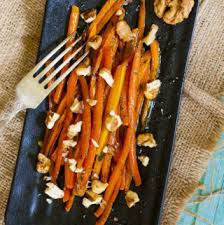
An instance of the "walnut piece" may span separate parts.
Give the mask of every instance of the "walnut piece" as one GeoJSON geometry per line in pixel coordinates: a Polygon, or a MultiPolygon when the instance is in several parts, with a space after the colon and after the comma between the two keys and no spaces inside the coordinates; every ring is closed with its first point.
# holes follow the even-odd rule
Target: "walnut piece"
{"type": "Polygon", "coordinates": [[[108,185],[108,183],[104,183],[98,180],[93,180],[92,183],[92,191],[97,194],[99,194],[103,193],[106,189],[108,185]]]}
{"type": "Polygon", "coordinates": [[[154,3],[154,9],[155,13],[158,17],[163,19],[166,23],[171,24],[176,24],[182,22],[183,20],[188,18],[191,11],[194,5],[194,0],[155,0],[154,3]]]}
{"type": "Polygon", "coordinates": [[[119,115],[115,114],[114,110],[113,112],[112,110],[109,115],[106,118],[105,123],[107,130],[112,132],[117,130],[122,124],[122,121],[119,115]]]}
{"type": "Polygon", "coordinates": [[[144,155],[139,156],[138,158],[141,162],[144,167],[147,167],[149,163],[149,157],[144,155]]]}
{"type": "Polygon", "coordinates": [[[49,158],[47,158],[44,154],[40,153],[39,152],[37,159],[38,157],[38,161],[36,167],[37,172],[44,174],[49,172],[50,166],[51,166],[51,162],[49,158]]]}
{"type": "Polygon", "coordinates": [[[125,197],[126,202],[129,208],[133,207],[136,203],[140,201],[139,197],[137,193],[129,190],[126,194],[125,197]]]}
{"type": "Polygon", "coordinates": [[[96,17],[97,12],[96,9],[91,9],[86,11],[81,14],[81,18],[87,23],[90,23],[94,21],[96,17]]]}
{"type": "Polygon", "coordinates": [[[143,146],[152,148],[157,146],[156,142],[153,136],[153,134],[149,133],[145,133],[143,134],[139,134],[137,138],[137,143],[139,146],[143,146]]]}
{"type": "Polygon", "coordinates": [[[157,79],[151,82],[146,84],[145,90],[144,93],[145,97],[149,100],[152,100],[156,98],[159,92],[161,84],[161,81],[157,79]]]}
{"type": "Polygon", "coordinates": [[[90,39],[87,44],[89,45],[87,46],[89,46],[95,50],[97,50],[101,45],[102,41],[102,37],[99,35],[95,35],[94,37],[90,38],[90,39]]]}
{"type": "Polygon", "coordinates": [[[127,42],[131,41],[134,37],[133,33],[132,32],[130,27],[126,21],[119,21],[116,26],[116,33],[118,34],[119,38],[125,42],[127,42]]]}

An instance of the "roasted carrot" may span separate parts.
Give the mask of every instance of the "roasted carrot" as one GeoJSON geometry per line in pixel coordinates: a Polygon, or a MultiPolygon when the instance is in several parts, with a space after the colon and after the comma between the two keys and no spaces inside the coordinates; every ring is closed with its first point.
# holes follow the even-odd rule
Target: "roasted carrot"
{"type": "Polygon", "coordinates": [[[155,80],[157,76],[159,70],[160,58],[159,42],[156,40],[155,40],[151,43],[150,48],[152,57],[151,66],[150,80],[155,80]]]}
{"type": "Polygon", "coordinates": [[[64,188],[64,193],[63,202],[67,202],[69,199],[71,194],[71,190],[67,188],[64,188]]]}
{"type": "Polygon", "coordinates": [[[120,190],[125,190],[125,182],[126,172],[126,168],[124,165],[123,169],[121,181],[120,190]]]}
{"type": "Polygon", "coordinates": [[[145,28],[145,21],[146,13],[145,0],[140,0],[140,8],[139,12],[138,25],[139,32],[138,37],[139,40],[141,40],[143,36],[145,28]]]}
{"type": "Polygon", "coordinates": [[[126,167],[125,182],[125,191],[127,192],[129,190],[132,179],[132,175],[131,171],[128,160],[126,163],[126,167]]]}
{"type": "Polygon", "coordinates": [[[60,169],[62,161],[62,160],[63,142],[67,136],[67,132],[69,125],[70,125],[73,118],[73,113],[69,110],[67,110],[63,128],[59,138],[58,145],[57,154],[57,158],[54,167],[52,175],[52,181],[55,182],[58,176],[60,169]]]}
{"type": "MultiPolygon", "coordinates": [[[[69,36],[70,35],[73,33],[75,33],[77,29],[79,18],[79,8],[77,6],[73,5],[71,11],[69,22],[67,35],[69,36]]],[[[61,98],[65,83],[65,80],[63,80],[57,87],[55,90],[54,97],[54,101],[57,105],[58,104],[61,98]]],[[[68,69],[69,65],[68,63],[61,71],[61,75],[62,74],[68,69]]],[[[66,48],[71,44],[74,39],[72,39],[66,43],[66,48]]],[[[64,56],[64,60],[65,60],[71,55],[71,51],[64,56]]]]}
{"type": "Polygon", "coordinates": [[[89,95],[90,99],[95,99],[96,85],[96,77],[95,76],[91,76],[90,85],[89,95]]]}
{"type": "Polygon", "coordinates": [[[70,211],[72,207],[74,202],[75,196],[74,194],[71,194],[69,199],[66,203],[65,209],[67,213],[68,212],[70,211]]]}
{"type": "Polygon", "coordinates": [[[87,102],[88,97],[89,99],[89,94],[88,85],[86,79],[82,76],[80,76],[79,79],[81,87],[84,103],[84,108],[82,118],[82,129],[80,137],[80,154],[79,152],[77,167],[80,168],[82,167],[84,160],[87,155],[89,148],[89,143],[91,132],[91,111],[90,106],[87,102]]]}
{"type": "Polygon", "coordinates": [[[51,152],[54,147],[56,141],[61,131],[65,117],[66,116],[66,112],[64,112],[61,117],[60,117],[58,121],[57,120],[49,136],[48,142],[46,142],[46,145],[43,152],[47,157],[50,153],[51,155],[51,152]]]}
{"type": "Polygon", "coordinates": [[[147,99],[145,99],[143,105],[141,115],[141,122],[142,128],[144,128],[146,124],[146,120],[148,115],[148,113],[150,109],[150,107],[151,101],[147,99]]]}
{"type": "MultiPolygon", "coordinates": [[[[112,8],[114,4],[115,4],[119,1],[115,0],[109,0],[105,2],[105,3],[97,15],[96,19],[93,21],[89,28],[88,33],[88,37],[90,38],[96,35],[98,31],[99,33],[100,31],[100,29],[98,28],[100,25],[101,30],[103,27],[101,26],[103,26],[109,21],[111,17],[107,18],[104,18],[112,8]]],[[[113,14],[110,13],[111,16],[117,11],[115,10],[113,14]]],[[[121,5],[120,6],[122,5],[123,1],[121,1],[121,5]]]]}
{"type": "Polygon", "coordinates": [[[56,113],[60,115],[64,112],[65,109],[67,104],[67,99],[65,95],[59,104],[57,108],[56,113]]]}
{"type": "Polygon", "coordinates": [[[131,141],[130,137],[133,135],[133,129],[132,129],[128,127],[125,136],[124,145],[117,163],[112,172],[109,181],[108,186],[105,192],[104,196],[104,200],[105,204],[101,204],[97,211],[95,213],[96,217],[100,217],[104,211],[105,207],[110,199],[113,193],[113,191],[122,173],[123,168],[127,159],[129,152],[131,141]]]}
{"type": "Polygon", "coordinates": [[[70,107],[72,105],[74,98],[75,94],[75,90],[77,86],[77,78],[78,78],[76,73],[77,72],[73,71],[70,76],[67,83],[66,101],[68,107],[70,107]]]}
{"type": "MultiPolygon", "coordinates": [[[[65,186],[66,188],[71,189],[74,187],[75,177],[74,171],[73,173],[69,167],[69,163],[67,160],[65,163],[64,170],[65,186]]],[[[73,158],[73,153],[72,149],[69,149],[69,153],[68,158],[71,159],[73,158]]]]}
{"type": "Polygon", "coordinates": [[[133,178],[136,186],[140,186],[142,182],[141,180],[141,176],[140,175],[137,161],[136,152],[136,139],[134,134],[131,139],[131,143],[130,150],[128,158],[129,163],[133,178]]]}
{"type": "Polygon", "coordinates": [[[105,183],[109,181],[108,180],[110,172],[111,166],[112,154],[108,153],[106,154],[105,155],[103,161],[101,175],[101,181],[105,183]]]}
{"type": "Polygon", "coordinates": [[[101,217],[100,218],[96,223],[96,225],[104,225],[106,222],[111,212],[113,205],[113,204],[115,201],[118,195],[121,184],[121,178],[117,183],[114,190],[112,195],[107,205],[106,206],[105,210],[101,217]]]}
{"type": "Polygon", "coordinates": [[[103,50],[101,47],[98,52],[97,51],[96,56],[93,61],[93,67],[92,71],[93,75],[97,75],[96,74],[98,71],[100,67],[103,55],[103,50]]]}

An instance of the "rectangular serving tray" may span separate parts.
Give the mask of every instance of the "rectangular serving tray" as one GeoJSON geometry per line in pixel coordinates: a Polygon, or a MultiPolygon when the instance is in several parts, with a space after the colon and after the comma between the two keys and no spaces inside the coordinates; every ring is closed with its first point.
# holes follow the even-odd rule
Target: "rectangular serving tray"
{"type": "MultiPolygon", "coordinates": [[[[156,148],[152,150],[145,148],[138,148],[138,154],[147,154],[150,158],[150,162],[148,167],[144,168],[140,165],[140,169],[143,179],[143,183],[141,187],[136,188],[132,186],[133,190],[137,191],[141,200],[135,207],[128,209],[124,200],[124,193],[120,194],[115,204],[114,209],[107,224],[132,225],[156,225],[160,223],[164,197],[175,136],[175,129],[178,115],[180,99],[183,85],[185,68],[189,51],[193,29],[197,11],[198,1],[197,0],[189,18],[182,23],[175,26],[167,25],[154,15],[153,8],[153,0],[147,0],[147,9],[146,28],[149,29],[152,23],[159,25],[158,39],[160,43],[161,55],[161,64],[159,76],[162,84],[160,93],[156,100],[145,130],[153,133],[158,144],[156,148]],[[114,221],[115,216],[119,222],[114,221]]],[[[6,225],[95,225],[94,207],[87,210],[83,207],[79,198],[75,199],[75,203],[71,211],[67,214],[64,210],[62,202],[55,199],[51,205],[46,202],[47,197],[44,193],[45,185],[43,181],[42,176],[35,171],[36,158],[38,151],[37,141],[43,139],[44,129],[44,119],[46,114],[47,104],[45,100],[36,110],[27,110],[23,133],[20,148],[16,165],[16,169],[12,185],[5,218],[6,225]]],[[[96,8],[100,9],[104,1],[102,0],[48,0],[46,6],[45,15],[38,57],[38,61],[45,55],[61,40],[65,37],[71,4],[79,5],[81,11],[92,8],[96,8]]],[[[134,0],[131,4],[126,7],[127,13],[126,18],[129,24],[135,26],[137,22],[138,8],[139,1],[134,0]]],[[[80,22],[79,31],[82,32],[84,23],[80,22]]]]}

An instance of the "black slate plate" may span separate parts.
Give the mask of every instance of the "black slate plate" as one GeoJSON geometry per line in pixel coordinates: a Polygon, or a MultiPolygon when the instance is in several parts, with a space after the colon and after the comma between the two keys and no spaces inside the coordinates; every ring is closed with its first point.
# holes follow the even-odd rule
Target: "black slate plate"
{"type": "MultiPolygon", "coordinates": [[[[191,38],[195,20],[198,2],[197,0],[189,19],[176,26],[167,25],[157,18],[153,12],[153,0],[147,0],[147,29],[153,22],[159,25],[159,39],[161,51],[161,67],[159,77],[162,82],[161,91],[156,101],[148,122],[146,130],[153,133],[157,141],[158,145],[154,150],[144,149],[137,149],[150,157],[150,165],[146,168],[140,167],[143,180],[143,185],[136,189],[140,196],[141,202],[131,209],[128,209],[125,203],[123,194],[120,194],[119,198],[116,202],[111,216],[107,224],[136,225],[154,225],[159,224],[162,212],[163,201],[175,134],[175,128],[178,115],[178,110],[184,77],[185,67],[190,46],[191,38]],[[118,222],[113,221],[116,216],[118,218],[118,222]]],[[[36,156],[38,152],[37,141],[43,138],[44,125],[43,125],[46,109],[46,102],[44,102],[35,110],[28,110],[26,117],[15,174],[12,187],[5,218],[6,225],[88,225],[95,225],[95,218],[93,214],[95,209],[86,210],[80,203],[80,199],[76,199],[75,204],[70,213],[66,213],[63,208],[61,201],[54,201],[50,206],[46,201],[46,197],[43,193],[44,187],[42,176],[35,171],[36,156]]],[[[47,2],[42,35],[38,57],[38,61],[54,46],[63,38],[66,32],[69,12],[72,4],[77,4],[81,10],[85,10],[94,7],[100,8],[104,1],[100,0],[48,0],[47,2]]],[[[131,25],[135,25],[137,21],[137,9],[138,1],[134,0],[127,8],[127,20],[131,25]]],[[[80,31],[82,30],[83,22],[80,25],[80,31]]]]}

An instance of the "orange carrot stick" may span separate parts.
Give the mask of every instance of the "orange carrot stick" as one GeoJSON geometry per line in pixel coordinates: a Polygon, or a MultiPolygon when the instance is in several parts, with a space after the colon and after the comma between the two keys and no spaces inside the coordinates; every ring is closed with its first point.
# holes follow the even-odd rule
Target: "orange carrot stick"
{"type": "Polygon", "coordinates": [[[69,199],[71,194],[71,190],[67,188],[66,189],[65,187],[64,192],[63,202],[67,202],[69,199]]]}
{"type": "Polygon", "coordinates": [[[105,183],[108,182],[109,174],[110,174],[111,164],[112,158],[112,154],[107,153],[104,157],[102,166],[101,177],[101,181],[105,183]]]}
{"type": "Polygon", "coordinates": [[[125,182],[125,191],[127,192],[129,190],[132,179],[132,175],[131,171],[128,160],[126,163],[126,167],[125,182]]]}
{"type": "Polygon", "coordinates": [[[124,166],[129,153],[129,152],[131,141],[130,137],[133,135],[133,131],[132,129],[128,127],[125,136],[124,143],[122,151],[121,150],[120,156],[112,173],[109,180],[108,186],[105,192],[104,196],[104,200],[105,204],[101,204],[97,211],[95,212],[95,216],[98,217],[100,217],[104,211],[105,207],[110,199],[114,189],[118,181],[121,176],[122,172],[124,166]]]}
{"type": "Polygon", "coordinates": [[[126,168],[125,165],[123,169],[121,181],[120,190],[124,190],[125,188],[125,182],[126,172],[126,168]]]}
{"type": "Polygon", "coordinates": [[[97,52],[95,57],[93,61],[93,67],[92,71],[93,75],[97,75],[96,74],[98,71],[100,67],[103,55],[103,51],[101,47],[98,52],[97,52]]]}
{"type": "Polygon", "coordinates": [[[95,99],[96,85],[96,77],[95,76],[91,76],[90,84],[90,88],[89,95],[90,99],[95,99]]]}
{"type": "MultiPolygon", "coordinates": [[[[65,163],[64,170],[65,186],[66,188],[71,189],[74,187],[75,176],[74,171],[73,173],[69,167],[69,163],[67,160],[65,163]]],[[[71,148],[69,151],[69,153],[68,158],[71,159],[73,158],[73,153],[71,148]]]]}
{"type": "Polygon", "coordinates": [[[62,161],[62,160],[63,142],[67,136],[67,132],[69,125],[70,125],[73,118],[73,113],[69,110],[67,110],[66,117],[65,119],[63,128],[59,138],[58,144],[57,157],[54,167],[52,175],[52,181],[55,182],[58,176],[60,169],[62,161]]]}
{"type": "Polygon", "coordinates": [[[87,102],[86,100],[89,98],[89,94],[88,85],[86,79],[82,76],[80,76],[79,79],[81,86],[82,93],[84,102],[84,108],[82,118],[82,129],[80,137],[80,154],[79,152],[77,167],[80,168],[82,167],[84,160],[87,155],[89,149],[89,145],[91,132],[91,113],[90,106],[87,102]]]}
{"type": "Polygon", "coordinates": [[[159,70],[160,58],[159,42],[156,40],[154,40],[151,44],[150,46],[152,57],[151,67],[150,80],[155,80],[157,76],[159,70]]]}
{"type": "Polygon", "coordinates": [[[112,210],[113,204],[115,201],[119,193],[119,191],[121,184],[121,178],[120,181],[118,181],[116,185],[112,195],[106,207],[104,212],[100,218],[96,223],[96,225],[104,225],[106,222],[112,210]]]}
{"type": "MultiPolygon", "coordinates": [[[[97,15],[96,19],[92,22],[89,28],[88,33],[89,34],[88,37],[90,38],[96,35],[110,19],[112,16],[116,11],[116,9],[113,14],[110,13],[111,17],[104,18],[107,13],[112,10],[113,5],[117,4],[118,1],[116,0],[109,0],[105,2],[105,3],[97,15]]],[[[120,0],[119,4],[121,2],[120,6],[122,5],[123,1],[120,0]]]]}
{"type": "MultiPolygon", "coordinates": [[[[70,35],[73,33],[75,33],[77,29],[79,18],[79,8],[77,6],[73,5],[71,11],[69,22],[67,35],[69,36],[70,35]]],[[[65,80],[63,80],[57,87],[55,90],[54,98],[54,102],[57,104],[58,104],[61,98],[65,83],[65,80]]],[[[68,63],[61,71],[61,75],[62,74],[68,69],[69,65],[68,63]]],[[[71,55],[71,51],[69,51],[64,57],[64,61],[71,55]]],[[[66,48],[71,44],[74,39],[72,39],[66,43],[66,48]]]]}
{"type": "Polygon", "coordinates": [[[69,199],[66,203],[65,209],[67,213],[68,212],[70,211],[72,207],[74,202],[75,196],[74,194],[71,194],[69,199]]]}
{"type": "Polygon", "coordinates": [[[67,83],[66,101],[68,107],[70,107],[72,105],[74,98],[75,94],[75,90],[77,86],[77,78],[78,78],[76,73],[77,72],[73,71],[70,76],[67,83]]]}
{"type": "Polygon", "coordinates": [[[139,13],[138,26],[139,32],[138,39],[141,40],[143,36],[145,28],[145,21],[146,13],[145,0],[140,0],[140,8],[139,13]]]}
{"type": "Polygon", "coordinates": [[[66,114],[66,112],[64,112],[61,117],[60,117],[58,121],[57,120],[49,136],[48,142],[46,142],[46,145],[44,149],[44,154],[47,156],[52,153],[50,152],[52,151],[56,141],[61,131],[62,127],[66,114]]]}
{"type": "Polygon", "coordinates": [[[147,120],[148,113],[150,109],[150,107],[151,101],[147,99],[145,99],[143,104],[141,116],[141,122],[142,128],[144,128],[146,124],[146,118],[147,120]]]}

